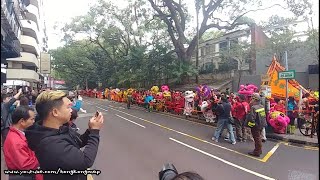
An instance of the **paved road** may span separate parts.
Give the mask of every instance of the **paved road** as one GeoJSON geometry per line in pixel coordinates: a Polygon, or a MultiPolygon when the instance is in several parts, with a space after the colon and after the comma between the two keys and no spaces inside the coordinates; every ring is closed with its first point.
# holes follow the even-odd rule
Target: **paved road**
{"type": "Polygon", "coordinates": [[[81,114],[77,123],[83,132],[89,118],[97,109],[105,114],[105,125],[101,132],[101,137],[99,151],[93,169],[99,169],[103,173],[93,179],[121,179],[144,180],[157,179],[159,171],[163,164],[168,162],[173,163],[180,172],[187,171],[196,171],[206,179],[210,180],[218,178],[221,179],[244,179],[248,180],[265,179],[288,179],[292,180],[299,179],[309,179],[307,180],[319,179],[319,161],[318,148],[303,148],[294,146],[290,146],[284,143],[268,141],[263,144],[263,155],[259,158],[254,158],[246,154],[253,149],[253,143],[249,142],[232,145],[222,139],[217,143],[210,141],[214,129],[213,127],[188,121],[182,118],[178,118],[158,113],[147,112],[142,108],[135,106],[131,109],[127,110],[125,104],[116,103],[105,100],[85,98],[84,109],[87,109],[88,114],[81,114]]]}
{"type": "Polygon", "coordinates": [[[195,171],[208,180],[221,179],[227,180],[240,179],[252,180],[261,179],[299,180],[303,179],[310,180],[314,180],[319,179],[319,157],[317,148],[304,148],[286,145],[285,143],[268,141],[263,144],[263,155],[259,158],[254,158],[246,154],[253,149],[253,143],[249,142],[232,145],[221,139],[218,144],[210,140],[214,130],[214,127],[188,121],[182,118],[173,117],[166,114],[147,112],[142,108],[135,106],[131,109],[127,110],[125,104],[116,103],[105,100],[85,98],[83,108],[87,110],[87,114],[80,113],[76,123],[80,129],[80,132],[84,132],[87,127],[88,119],[93,115],[96,110],[103,112],[105,119],[105,124],[100,133],[101,139],[98,154],[94,166],[90,169],[98,169],[103,172],[98,176],[94,176],[94,180],[147,180],[158,179],[158,173],[164,163],[173,163],[180,172],[189,171],[195,171]]]}

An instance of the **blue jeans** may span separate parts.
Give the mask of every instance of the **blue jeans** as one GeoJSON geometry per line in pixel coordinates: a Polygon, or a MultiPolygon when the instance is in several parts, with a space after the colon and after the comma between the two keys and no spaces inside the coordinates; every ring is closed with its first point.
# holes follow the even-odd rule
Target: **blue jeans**
{"type": "Polygon", "coordinates": [[[217,129],[215,130],[214,137],[217,141],[218,140],[220,136],[221,131],[223,130],[226,125],[228,131],[230,135],[230,138],[231,142],[236,142],[233,131],[233,128],[231,124],[230,124],[228,119],[219,119],[217,123],[217,129]]]}

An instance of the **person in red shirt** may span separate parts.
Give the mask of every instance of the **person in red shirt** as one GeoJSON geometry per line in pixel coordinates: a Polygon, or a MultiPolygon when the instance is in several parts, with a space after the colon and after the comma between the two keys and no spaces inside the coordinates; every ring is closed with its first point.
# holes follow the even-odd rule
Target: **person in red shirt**
{"type": "Polygon", "coordinates": [[[235,119],[236,134],[238,141],[243,142],[245,142],[247,139],[246,129],[244,125],[244,120],[245,122],[246,115],[249,111],[250,107],[248,103],[244,100],[246,99],[245,96],[240,94],[238,97],[234,98],[233,99],[233,116],[235,119]]]}
{"type": "Polygon", "coordinates": [[[274,100],[276,104],[274,107],[274,110],[284,113],[285,113],[285,111],[286,109],[284,104],[283,101],[279,100],[281,99],[275,98],[274,100]]]}
{"type": "MultiPolygon", "coordinates": [[[[30,107],[26,106],[18,106],[14,111],[12,115],[12,125],[9,130],[7,137],[4,143],[3,151],[5,160],[8,170],[35,170],[39,167],[39,163],[34,153],[28,146],[24,131],[26,129],[30,126],[35,122],[35,114],[34,110],[30,107]]],[[[9,180],[17,178],[22,179],[30,179],[43,180],[42,174],[22,174],[22,176],[18,175],[9,175],[9,180]]]]}

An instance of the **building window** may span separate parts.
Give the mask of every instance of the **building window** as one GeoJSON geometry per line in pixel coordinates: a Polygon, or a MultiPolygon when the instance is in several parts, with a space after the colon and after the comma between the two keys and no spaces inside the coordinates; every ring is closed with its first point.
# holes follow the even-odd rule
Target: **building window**
{"type": "Polygon", "coordinates": [[[205,53],[206,55],[210,54],[210,45],[206,45],[206,49],[205,53]]]}
{"type": "Polygon", "coordinates": [[[220,50],[227,49],[228,45],[228,42],[226,41],[219,43],[219,48],[222,49],[220,50]]]}
{"type": "Polygon", "coordinates": [[[205,50],[203,46],[201,49],[201,56],[204,56],[205,54],[205,50]]]}

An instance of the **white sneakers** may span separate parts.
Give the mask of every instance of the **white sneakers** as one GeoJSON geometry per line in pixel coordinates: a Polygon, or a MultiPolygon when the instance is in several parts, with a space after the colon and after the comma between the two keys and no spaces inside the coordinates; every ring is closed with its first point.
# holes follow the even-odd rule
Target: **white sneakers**
{"type": "Polygon", "coordinates": [[[81,108],[80,107],[80,111],[83,113],[87,113],[87,111],[81,108]]]}
{"type": "Polygon", "coordinates": [[[214,140],[217,144],[218,142],[218,140],[214,137],[211,138],[213,142],[214,140]]]}

